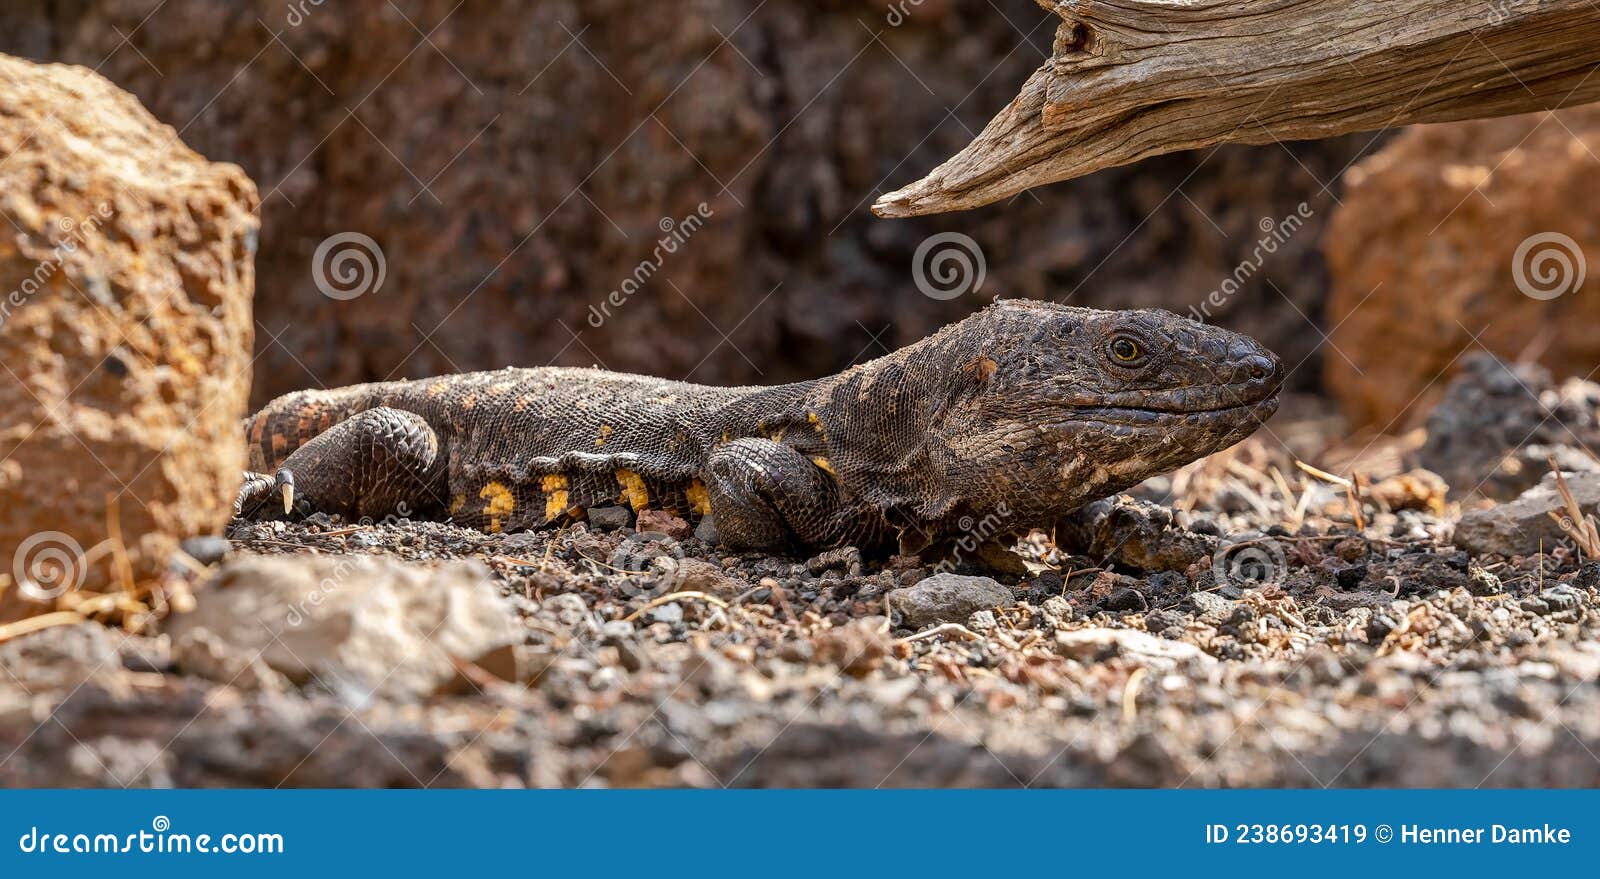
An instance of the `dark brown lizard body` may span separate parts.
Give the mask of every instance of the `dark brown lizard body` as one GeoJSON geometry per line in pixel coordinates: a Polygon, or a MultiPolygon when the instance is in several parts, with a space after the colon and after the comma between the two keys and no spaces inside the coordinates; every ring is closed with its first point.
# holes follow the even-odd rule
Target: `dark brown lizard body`
{"type": "Polygon", "coordinates": [[[1231,445],[1276,411],[1280,363],[1251,339],[1160,311],[1101,312],[1027,301],[1004,301],[900,351],[823,379],[773,387],[717,388],[582,368],[514,369],[292,394],[274,401],[246,423],[252,466],[239,500],[245,514],[269,513],[289,483],[302,508],[362,517],[442,518],[489,531],[535,528],[580,519],[588,509],[617,504],[667,510],[696,522],[710,515],[723,542],[736,549],[782,550],[892,544],[913,552],[959,537],[977,521],[996,522],[1007,533],[1049,523],[1082,504],[1231,445]]]}

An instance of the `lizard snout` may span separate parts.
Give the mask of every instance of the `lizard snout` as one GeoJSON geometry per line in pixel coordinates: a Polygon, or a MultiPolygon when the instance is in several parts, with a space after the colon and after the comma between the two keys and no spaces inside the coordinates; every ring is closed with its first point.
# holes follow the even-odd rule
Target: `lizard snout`
{"type": "Polygon", "coordinates": [[[1237,382],[1248,382],[1274,387],[1281,381],[1282,364],[1276,356],[1268,354],[1252,354],[1239,361],[1235,369],[1233,379],[1237,382]]]}
{"type": "Polygon", "coordinates": [[[1281,360],[1274,354],[1253,341],[1242,337],[1229,350],[1229,366],[1221,377],[1226,383],[1268,393],[1274,392],[1283,379],[1283,368],[1281,360]]]}

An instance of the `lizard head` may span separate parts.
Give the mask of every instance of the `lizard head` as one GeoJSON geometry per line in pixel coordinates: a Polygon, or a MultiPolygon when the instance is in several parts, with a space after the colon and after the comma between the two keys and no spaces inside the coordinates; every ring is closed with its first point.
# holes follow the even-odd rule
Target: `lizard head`
{"type": "Polygon", "coordinates": [[[1100,311],[1025,300],[1008,299],[948,329],[953,344],[939,344],[954,384],[946,409],[934,428],[948,473],[997,486],[991,497],[1027,497],[1043,511],[1061,513],[1225,448],[1250,435],[1276,411],[1283,370],[1279,359],[1249,337],[1160,310],[1100,311]]]}

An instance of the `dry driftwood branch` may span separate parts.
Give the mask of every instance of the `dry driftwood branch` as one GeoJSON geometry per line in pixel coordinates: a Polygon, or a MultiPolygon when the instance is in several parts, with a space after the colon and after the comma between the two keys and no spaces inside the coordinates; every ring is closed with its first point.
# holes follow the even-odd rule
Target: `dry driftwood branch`
{"type": "Polygon", "coordinates": [[[1403,124],[1504,115],[1600,101],[1600,4],[1589,0],[1057,0],[1035,0],[1062,18],[1051,57],[968,147],[916,183],[881,197],[872,209],[881,216],[902,217],[968,209],[1004,199],[1026,189],[1168,152],[1232,142],[1255,143],[1324,137],[1403,124]]]}

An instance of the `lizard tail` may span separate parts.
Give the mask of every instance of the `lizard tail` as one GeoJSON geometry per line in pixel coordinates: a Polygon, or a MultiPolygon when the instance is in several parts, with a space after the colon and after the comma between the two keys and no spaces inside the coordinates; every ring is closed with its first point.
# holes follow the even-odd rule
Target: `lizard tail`
{"type": "Polygon", "coordinates": [[[326,390],[310,390],[294,392],[274,399],[243,423],[247,445],[249,470],[272,473],[282,465],[284,460],[299,447],[345,419],[378,404],[363,386],[326,390]]]}

